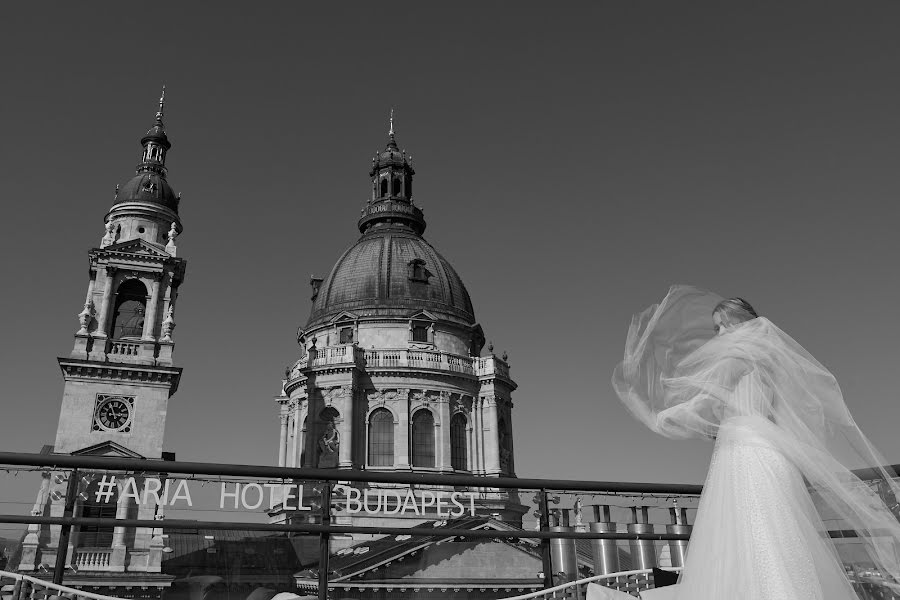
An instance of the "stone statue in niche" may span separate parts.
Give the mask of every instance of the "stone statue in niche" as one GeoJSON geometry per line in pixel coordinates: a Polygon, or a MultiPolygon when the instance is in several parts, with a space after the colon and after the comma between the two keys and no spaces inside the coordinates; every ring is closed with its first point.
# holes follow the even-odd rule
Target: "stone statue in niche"
{"type": "Polygon", "coordinates": [[[338,465],[338,452],[340,445],[340,437],[335,425],[334,421],[329,421],[318,443],[319,451],[318,468],[336,468],[338,465]]]}

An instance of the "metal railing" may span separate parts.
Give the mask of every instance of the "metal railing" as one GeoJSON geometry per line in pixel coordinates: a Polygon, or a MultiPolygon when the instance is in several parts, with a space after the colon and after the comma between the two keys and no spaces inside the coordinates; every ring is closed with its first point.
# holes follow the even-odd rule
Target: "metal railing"
{"type": "Polygon", "coordinates": [[[71,600],[121,600],[116,597],[97,594],[84,591],[74,588],[67,587],[21,573],[17,573],[0,570],[0,583],[4,584],[0,590],[0,596],[4,600],[45,600],[54,596],[71,600]],[[13,584],[5,584],[3,580],[13,580],[13,584]]]}
{"type": "MultiPolygon", "coordinates": [[[[470,488],[488,494],[503,490],[535,490],[540,519],[539,530],[512,529],[508,531],[454,528],[451,521],[439,531],[441,536],[477,539],[481,538],[514,540],[529,539],[538,541],[543,569],[543,584],[545,588],[553,587],[554,568],[551,562],[551,539],[605,540],[688,541],[689,535],[676,533],[634,532],[575,532],[550,527],[549,495],[559,492],[572,492],[606,494],[647,494],[697,496],[702,486],[653,483],[604,482],[472,476],[459,474],[406,473],[335,469],[300,469],[280,467],[167,461],[93,456],[45,455],[0,452],[0,465],[35,467],[48,471],[70,469],[72,480],[77,482],[79,472],[102,472],[152,474],[168,477],[173,474],[242,477],[288,481],[300,480],[322,482],[318,522],[268,523],[166,519],[158,520],[119,518],[114,519],[74,516],[73,509],[77,485],[67,487],[67,501],[62,516],[0,515],[0,523],[61,526],[60,547],[65,547],[72,526],[114,526],[118,528],[164,528],[168,530],[251,530],[319,535],[318,594],[322,600],[327,599],[331,536],[342,534],[435,536],[435,526],[400,527],[333,524],[331,494],[335,486],[348,483],[432,486],[444,489],[470,488]]],[[[60,585],[66,566],[66,552],[57,552],[53,580],[60,585]]]]}

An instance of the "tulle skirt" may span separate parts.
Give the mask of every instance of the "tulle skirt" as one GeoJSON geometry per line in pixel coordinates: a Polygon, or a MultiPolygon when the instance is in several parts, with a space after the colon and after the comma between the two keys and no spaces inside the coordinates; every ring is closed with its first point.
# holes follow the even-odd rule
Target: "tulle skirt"
{"type": "Polygon", "coordinates": [[[677,590],[677,600],[858,600],[847,577],[799,472],[788,459],[763,437],[754,431],[753,419],[736,418],[725,421],[721,426],[697,513],[684,568],[677,590]]]}

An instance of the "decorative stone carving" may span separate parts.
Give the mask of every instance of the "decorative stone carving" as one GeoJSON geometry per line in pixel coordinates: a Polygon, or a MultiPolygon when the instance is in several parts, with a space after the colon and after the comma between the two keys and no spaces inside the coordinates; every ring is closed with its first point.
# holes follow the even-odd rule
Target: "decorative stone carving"
{"type": "Polygon", "coordinates": [[[172,341],[171,335],[176,325],[174,319],[174,308],[172,304],[170,304],[166,312],[166,316],[162,323],[162,336],[161,341],[170,342],[172,341]]]}
{"type": "Polygon", "coordinates": [[[167,234],[168,241],[166,245],[166,250],[170,255],[175,256],[177,248],[175,241],[178,235],[177,227],[175,222],[172,222],[169,230],[167,234]]]}
{"type": "Polygon", "coordinates": [[[105,223],[105,234],[102,239],[100,244],[100,248],[104,248],[110,246],[115,242],[116,232],[116,227],[114,223],[110,220],[105,223]]]}
{"type": "Polygon", "coordinates": [[[317,467],[322,468],[336,468],[338,464],[340,441],[340,435],[333,421],[329,421],[318,443],[319,455],[317,467]]]}
{"type": "Polygon", "coordinates": [[[83,310],[78,315],[80,327],[79,331],[76,333],[79,335],[84,335],[88,334],[88,329],[94,314],[93,302],[89,299],[84,305],[83,310]]]}

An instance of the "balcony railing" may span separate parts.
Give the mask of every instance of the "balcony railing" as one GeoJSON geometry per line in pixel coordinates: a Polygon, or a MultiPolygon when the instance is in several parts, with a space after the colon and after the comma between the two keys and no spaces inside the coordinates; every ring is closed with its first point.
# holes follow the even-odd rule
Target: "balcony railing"
{"type": "Polygon", "coordinates": [[[118,340],[110,340],[108,343],[108,347],[107,354],[112,357],[118,357],[122,356],[127,357],[137,357],[140,355],[141,347],[140,343],[120,341],[118,340]]]}
{"type": "Polygon", "coordinates": [[[116,597],[87,592],[82,590],[56,584],[28,575],[0,570],[0,580],[4,584],[1,589],[0,596],[4,600],[36,600],[52,598],[57,598],[73,600],[120,600],[116,597]]]}
{"type": "Polygon", "coordinates": [[[73,563],[79,571],[105,571],[109,570],[111,564],[112,548],[91,548],[87,549],[79,548],[74,551],[73,563]]]}
{"type": "Polygon", "coordinates": [[[419,349],[365,349],[349,344],[314,349],[307,357],[302,358],[293,365],[289,371],[289,380],[298,377],[302,368],[348,365],[355,365],[362,369],[395,368],[428,369],[439,371],[446,371],[480,377],[497,376],[510,379],[509,364],[495,356],[477,357],[458,355],[437,350],[419,349]]]}

